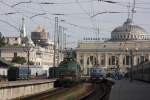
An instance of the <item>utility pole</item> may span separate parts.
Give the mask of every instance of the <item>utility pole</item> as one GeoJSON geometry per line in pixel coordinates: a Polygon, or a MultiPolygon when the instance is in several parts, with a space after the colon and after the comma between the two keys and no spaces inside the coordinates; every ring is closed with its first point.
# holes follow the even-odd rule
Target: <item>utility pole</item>
{"type": "Polygon", "coordinates": [[[59,26],[59,42],[60,40],[59,50],[60,56],[58,57],[60,57],[59,61],[62,60],[63,56],[62,58],[62,50],[63,40],[62,27],[63,26],[59,26]]]}
{"type": "Polygon", "coordinates": [[[57,43],[56,39],[58,36],[57,37],[58,33],[58,17],[55,17],[55,26],[54,39],[54,50],[53,63],[53,67],[56,67],[56,51],[57,43]]]}
{"type": "Polygon", "coordinates": [[[66,37],[65,28],[63,26],[63,39],[64,43],[63,44],[65,50],[66,48],[66,37]]]}
{"type": "Polygon", "coordinates": [[[30,73],[29,66],[30,60],[29,62],[30,56],[30,54],[29,47],[27,52],[28,54],[27,53],[28,57],[28,78],[29,80],[30,73]]]}

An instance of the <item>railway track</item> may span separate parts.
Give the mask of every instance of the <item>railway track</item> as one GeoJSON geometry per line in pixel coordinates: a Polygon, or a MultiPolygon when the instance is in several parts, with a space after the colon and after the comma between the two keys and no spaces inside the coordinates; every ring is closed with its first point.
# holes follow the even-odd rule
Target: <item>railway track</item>
{"type": "Polygon", "coordinates": [[[34,99],[39,100],[50,100],[48,98],[56,95],[60,93],[62,93],[68,90],[70,88],[56,88],[56,89],[48,91],[38,94],[37,94],[30,96],[19,99],[22,100],[36,100],[34,99]]]}
{"type": "Polygon", "coordinates": [[[84,96],[81,97],[80,100],[109,100],[109,96],[111,89],[111,88],[114,83],[114,82],[106,80],[101,81],[100,79],[100,82],[94,82],[96,83],[93,82],[94,87],[95,89],[88,94],[84,96]]]}
{"type": "Polygon", "coordinates": [[[109,100],[109,95],[111,88],[111,87],[113,83],[111,81],[105,80],[101,81],[100,79],[100,81],[92,82],[92,85],[87,84],[85,85],[79,85],[74,87],[68,88],[57,88],[53,90],[31,96],[19,99],[22,100],[66,100],[67,97],[67,100],[105,100],[109,100]],[[82,86],[85,86],[84,91],[79,89],[84,87],[82,86]],[[73,93],[75,93],[75,91],[78,91],[77,94],[70,95],[73,93]],[[80,92],[83,91],[83,93],[80,92]],[[81,93],[78,93],[79,92],[81,93]],[[68,98],[69,96],[69,99],[68,98]]]}
{"type": "Polygon", "coordinates": [[[77,100],[79,96],[80,94],[80,96],[84,94],[85,93],[87,93],[87,91],[91,91],[91,90],[93,87],[94,86],[88,83],[82,84],[84,83],[73,86],[69,88],[57,88],[53,90],[44,92],[45,93],[36,94],[28,97],[20,98],[18,99],[21,100],[65,100],[69,98],[69,99],[72,98],[71,100],[77,100]]]}

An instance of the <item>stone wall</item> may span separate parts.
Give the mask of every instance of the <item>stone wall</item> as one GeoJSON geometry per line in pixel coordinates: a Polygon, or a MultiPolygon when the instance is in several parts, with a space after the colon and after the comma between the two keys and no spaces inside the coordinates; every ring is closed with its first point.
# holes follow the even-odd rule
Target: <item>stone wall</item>
{"type": "Polygon", "coordinates": [[[12,86],[2,87],[0,89],[0,100],[5,100],[17,98],[26,96],[42,92],[49,90],[53,88],[53,82],[43,82],[45,83],[40,83],[28,84],[16,86],[12,86]]]}

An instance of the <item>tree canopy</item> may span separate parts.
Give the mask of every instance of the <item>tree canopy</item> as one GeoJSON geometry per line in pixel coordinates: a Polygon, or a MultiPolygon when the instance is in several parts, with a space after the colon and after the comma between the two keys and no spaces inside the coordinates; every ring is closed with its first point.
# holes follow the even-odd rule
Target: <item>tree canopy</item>
{"type": "Polygon", "coordinates": [[[16,56],[15,58],[14,56],[11,62],[13,63],[22,64],[26,63],[26,59],[24,57],[16,56]]]}
{"type": "Polygon", "coordinates": [[[5,41],[5,37],[1,35],[3,34],[0,32],[0,47],[2,47],[6,45],[5,41]]]}

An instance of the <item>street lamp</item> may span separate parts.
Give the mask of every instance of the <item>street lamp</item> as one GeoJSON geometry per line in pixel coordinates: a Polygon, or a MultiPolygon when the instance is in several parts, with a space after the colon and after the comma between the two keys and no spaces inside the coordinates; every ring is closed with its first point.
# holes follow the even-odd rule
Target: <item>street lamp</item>
{"type": "Polygon", "coordinates": [[[29,66],[30,64],[30,52],[31,48],[32,48],[30,44],[26,44],[25,47],[25,49],[27,53],[27,61],[28,69],[28,73],[27,77],[29,80],[30,72],[29,66]]]}

